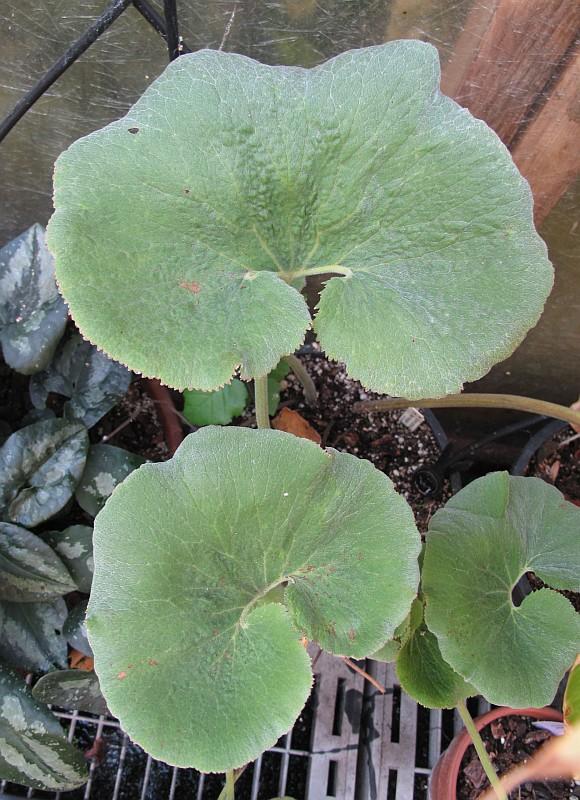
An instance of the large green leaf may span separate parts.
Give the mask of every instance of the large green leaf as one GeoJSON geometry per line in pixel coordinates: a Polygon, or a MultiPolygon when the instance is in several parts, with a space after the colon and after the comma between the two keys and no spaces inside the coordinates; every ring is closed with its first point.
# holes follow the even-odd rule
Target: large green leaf
{"type": "Polygon", "coordinates": [[[412,398],[458,391],[464,381],[478,378],[513,350],[539,317],[553,277],[545,247],[533,228],[531,193],[495,133],[440,92],[437,50],[423,42],[399,41],[343,54],[312,70],[265,66],[242,56],[206,50],[174,60],[124,118],[75,143],[57,161],[55,176],[55,212],[48,229],[62,291],[82,332],[117,359],[176,388],[214,389],[229,381],[238,364],[243,378],[265,374],[299,345],[310,322],[306,304],[293,284],[305,274],[336,273],[324,289],[314,327],[327,354],[345,361],[350,375],[371,389],[412,398]]]}
{"type": "Polygon", "coordinates": [[[92,539],[93,531],[91,527],[82,525],[73,525],[62,531],[53,531],[43,532],[42,536],[58,554],[67,567],[79,590],[87,594],[90,593],[94,569],[92,539]]]}
{"type": "Polygon", "coordinates": [[[530,570],[553,588],[580,590],[580,509],[565,500],[555,488],[536,478],[511,477],[505,472],[490,474],[471,483],[434,515],[429,526],[422,576],[422,586],[426,601],[426,623],[436,636],[443,659],[492,703],[517,707],[540,706],[551,703],[561,678],[575,657],[580,639],[580,617],[566,598],[551,589],[542,589],[527,596],[518,608],[512,601],[512,591],[522,575],[530,570]]]}
{"type": "Polygon", "coordinates": [[[236,417],[243,413],[248,403],[248,391],[244,383],[238,379],[234,379],[222,388],[212,392],[206,392],[195,390],[184,391],[184,404],[183,413],[188,421],[197,426],[202,426],[215,424],[222,425],[227,425],[236,417]]]}
{"type": "Polygon", "coordinates": [[[3,519],[27,527],[32,527],[47,520],[63,508],[71,498],[84,470],[89,443],[87,431],[83,424],[56,419],[49,419],[32,424],[12,434],[0,449],[0,515],[3,519]]]}
{"type": "Polygon", "coordinates": [[[77,587],[66,567],[54,550],[39,537],[27,530],[15,525],[0,522],[0,599],[18,602],[39,601],[66,594],[76,589],[77,587]]]}
{"type": "Polygon", "coordinates": [[[97,444],[90,448],[85,468],[80,482],[76,489],[75,496],[81,508],[94,517],[103,506],[117,484],[146,460],[142,457],[120,448],[104,444],[97,444]]]}
{"type": "Polygon", "coordinates": [[[122,365],[113,361],[79,335],[74,335],[63,344],[47,370],[34,376],[30,383],[30,395],[35,408],[44,409],[49,393],[55,393],[70,398],[64,405],[63,413],[65,418],[82,422],[89,428],[96,424],[127,392],[131,379],[131,373],[122,365]]]}
{"type": "Polygon", "coordinates": [[[67,615],[67,607],[62,597],[50,601],[35,603],[14,603],[0,600],[0,660],[16,668],[37,672],[43,672],[58,668],[64,668],[67,664],[67,651],[66,642],[62,632],[67,615]]]}
{"type": "Polygon", "coordinates": [[[363,657],[382,646],[408,612],[418,583],[419,536],[407,503],[395,492],[389,479],[367,462],[333,451],[324,451],[313,443],[278,431],[207,427],[188,437],[170,462],[143,465],[119,485],[95,521],[95,574],[87,618],[96,671],[111,711],[121,719],[124,729],[150,753],[169,763],[216,772],[251,761],[292,725],[309,693],[312,677],[308,656],[299,640],[301,633],[334,653],[363,657]],[[287,583],[282,605],[270,592],[287,583]]]}
{"type": "Polygon", "coordinates": [[[42,677],[35,685],[33,689],[33,694],[36,699],[44,703],[58,706],[62,708],[92,713],[102,715],[110,715],[101,691],[96,673],[79,670],[61,670],[52,672],[42,677]]]}
{"type": "Polygon", "coordinates": [[[0,778],[27,786],[49,791],[68,791],[84,784],[88,776],[87,765],[83,753],[69,743],[59,723],[47,707],[36,700],[25,683],[13,673],[0,665],[0,778]]]}
{"type": "Polygon", "coordinates": [[[30,374],[46,368],[65,329],[68,311],[58,292],[54,275],[54,260],[46,247],[44,229],[36,223],[0,250],[0,340],[5,360],[13,369],[25,374],[30,374]]]}
{"type": "Polygon", "coordinates": [[[575,725],[580,724],[580,656],[571,670],[568,678],[564,696],[563,709],[564,720],[569,725],[575,725]]]}

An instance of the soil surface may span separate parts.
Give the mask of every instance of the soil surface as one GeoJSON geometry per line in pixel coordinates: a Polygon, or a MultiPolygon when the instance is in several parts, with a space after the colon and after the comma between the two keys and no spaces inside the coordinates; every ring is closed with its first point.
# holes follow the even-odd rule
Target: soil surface
{"type": "Polygon", "coordinates": [[[576,434],[571,427],[565,427],[550,440],[541,447],[530,464],[527,474],[539,477],[556,486],[570,501],[580,505],[580,434],[576,434]]]}
{"type": "MultiPolygon", "coordinates": [[[[493,722],[480,732],[497,773],[502,774],[518,763],[528,760],[545,741],[552,735],[534,726],[530,717],[503,717],[493,722]]],[[[580,796],[580,786],[576,786],[573,781],[527,782],[508,795],[515,800],[565,800],[580,796]]],[[[474,748],[471,744],[465,754],[460,767],[457,800],[475,800],[489,785],[474,748]]]]}

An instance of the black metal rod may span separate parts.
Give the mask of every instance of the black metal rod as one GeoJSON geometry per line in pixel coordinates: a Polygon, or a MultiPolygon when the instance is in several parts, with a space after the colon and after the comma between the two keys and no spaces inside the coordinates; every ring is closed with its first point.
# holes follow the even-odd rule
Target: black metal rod
{"type": "Polygon", "coordinates": [[[103,13],[85,32],[49,69],[44,75],[16,104],[0,124],[0,143],[22,117],[34,104],[66,70],[73,63],[85,52],[88,48],[126,9],[131,4],[132,0],[114,0],[103,13]]]}
{"type": "MultiPolygon", "coordinates": [[[[164,19],[146,0],[133,0],[134,7],[157,32],[167,41],[167,31],[164,19]]],[[[193,52],[182,40],[180,50],[181,54],[193,52]]]]}
{"type": "Polygon", "coordinates": [[[176,0],[164,0],[164,12],[167,35],[166,37],[169,54],[169,60],[172,61],[180,55],[179,42],[179,37],[177,13],[176,0]]]}

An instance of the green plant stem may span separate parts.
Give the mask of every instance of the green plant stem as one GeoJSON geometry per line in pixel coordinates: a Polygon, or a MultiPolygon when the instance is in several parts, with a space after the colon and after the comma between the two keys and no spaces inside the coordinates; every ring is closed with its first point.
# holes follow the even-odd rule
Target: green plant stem
{"type": "Polygon", "coordinates": [[[267,376],[254,378],[255,398],[255,403],[257,426],[259,428],[270,428],[268,396],[268,380],[267,376]]]}
{"type": "Polygon", "coordinates": [[[323,274],[337,274],[349,277],[352,275],[352,269],[336,264],[331,264],[329,265],[299,269],[292,271],[279,273],[282,278],[287,282],[290,282],[300,277],[305,277],[323,274]]]}
{"type": "Polygon", "coordinates": [[[441,398],[427,398],[415,400],[408,400],[400,398],[365,401],[361,401],[354,404],[353,408],[354,412],[366,412],[383,411],[410,407],[423,408],[446,407],[484,407],[517,410],[552,417],[580,426],[580,412],[558,404],[518,395],[498,394],[470,393],[466,394],[449,395],[441,398]]]}
{"type": "Polygon", "coordinates": [[[295,355],[289,355],[284,357],[285,360],[303,388],[305,400],[311,406],[316,406],[318,403],[318,393],[311,377],[300,359],[295,355]]]}
{"type": "Polygon", "coordinates": [[[225,785],[218,798],[218,800],[235,800],[235,781],[238,779],[235,775],[234,770],[227,770],[225,774],[226,781],[225,785]]]}
{"type": "Polygon", "coordinates": [[[507,800],[507,796],[503,789],[489,757],[483,741],[468,710],[465,702],[461,701],[457,706],[458,711],[472,741],[483,768],[499,800],[507,800]]]}

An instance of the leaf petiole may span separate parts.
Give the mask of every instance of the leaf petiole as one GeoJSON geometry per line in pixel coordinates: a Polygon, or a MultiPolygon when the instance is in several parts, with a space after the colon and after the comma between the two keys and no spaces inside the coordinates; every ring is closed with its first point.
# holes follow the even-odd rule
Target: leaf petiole
{"type": "Polygon", "coordinates": [[[268,375],[254,378],[255,398],[255,403],[257,426],[259,428],[270,428],[268,393],[268,375]]]}
{"type": "Polygon", "coordinates": [[[507,800],[507,796],[503,789],[499,779],[495,771],[488,754],[483,741],[467,708],[465,701],[461,701],[456,706],[458,711],[471,739],[483,768],[496,794],[498,800],[507,800]]]}

